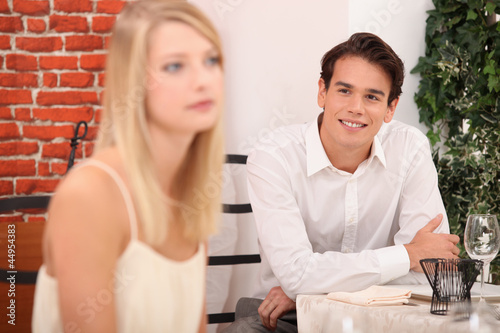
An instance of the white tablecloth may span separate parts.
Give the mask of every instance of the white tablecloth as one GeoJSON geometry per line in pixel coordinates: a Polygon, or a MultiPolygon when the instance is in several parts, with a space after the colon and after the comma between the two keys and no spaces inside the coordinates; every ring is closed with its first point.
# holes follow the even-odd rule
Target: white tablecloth
{"type": "MultiPolygon", "coordinates": [[[[298,332],[303,333],[360,332],[387,333],[430,333],[459,332],[451,327],[456,324],[451,322],[451,316],[434,315],[430,313],[430,301],[410,298],[410,305],[370,307],[359,306],[326,299],[326,295],[299,295],[296,302],[297,308],[298,332]]],[[[490,332],[500,332],[500,321],[492,323],[499,328],[490,332]]],[[[462,328],[467,323],[460,323],[462,328]]]]}

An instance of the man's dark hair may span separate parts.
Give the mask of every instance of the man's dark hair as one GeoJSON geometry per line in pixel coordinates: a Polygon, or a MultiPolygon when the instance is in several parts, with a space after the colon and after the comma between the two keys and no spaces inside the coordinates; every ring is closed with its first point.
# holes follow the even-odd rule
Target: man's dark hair
{"type": "Polygon", "coordinates": [[[324,55],[321,61],[321,78],[324,80],[326,89],[328,90],[335,66],[337,60],[351,56],[357,56],[372,64],[379,66],[388,74],[392,81],[391,88],[388,99],[388,104],[400,96],[402,92],[401,88],[404,80],[404,65],[402,61],[389,45],[377,36],[370,33],[355,33],[346,41],[334,47],[326,53],[324,55]]]}

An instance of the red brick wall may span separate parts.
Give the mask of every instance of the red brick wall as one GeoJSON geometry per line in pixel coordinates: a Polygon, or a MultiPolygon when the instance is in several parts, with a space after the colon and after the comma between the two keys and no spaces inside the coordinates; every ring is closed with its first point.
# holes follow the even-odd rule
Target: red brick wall
{"type": "MultiPolygon", "coordinates": [[[[77,148],[75,162],[92,154],[93,141],[96,136],[104,78],[103,72],[110,30],[120,10],[127,1],[110,0],[0,0],[0,199],[5,197],[48,194],[53,192],[58,182],[65,172],[71,148],[69,143],[74,134],[75,124],[84,119],[89,125],[87,137],[77,148]]],[[[0,221],[31,221],[44,219],[40,212],[31,211],[11,214],[0,214],[0,221]]]]}

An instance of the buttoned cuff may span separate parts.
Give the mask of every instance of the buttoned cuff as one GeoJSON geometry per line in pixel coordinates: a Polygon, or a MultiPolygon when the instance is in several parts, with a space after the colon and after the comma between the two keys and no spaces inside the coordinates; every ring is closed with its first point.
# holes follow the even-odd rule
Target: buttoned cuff
{"type": "Polygon", "coordinates": [[[404,245],[397,245],[388,247],[375,250],[376,255],[380,264],[381,284],[385,284],[395,279],[405,275],[409,273],[410,267],[410,260],[408,254],[404,245]]]}

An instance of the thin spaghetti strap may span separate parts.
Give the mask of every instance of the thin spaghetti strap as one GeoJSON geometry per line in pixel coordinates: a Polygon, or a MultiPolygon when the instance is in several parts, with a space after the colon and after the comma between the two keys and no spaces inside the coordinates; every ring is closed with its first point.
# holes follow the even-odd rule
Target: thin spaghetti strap
{"type": "Polygon", "coordinates": [[[118,187],[124,199],[129,219],[131,239],[138,239],[138,229],[137,220],[133,203],[131,195],[122,179],[115,170],[105,163],[94,159],[89,159],[78,165],[74,169],[79,168],[87,166],[94,166],[104,171],[114,180],[118,187]]]}

